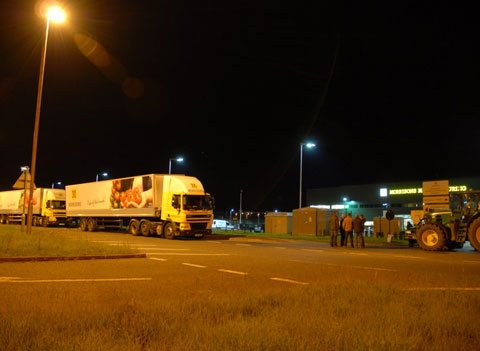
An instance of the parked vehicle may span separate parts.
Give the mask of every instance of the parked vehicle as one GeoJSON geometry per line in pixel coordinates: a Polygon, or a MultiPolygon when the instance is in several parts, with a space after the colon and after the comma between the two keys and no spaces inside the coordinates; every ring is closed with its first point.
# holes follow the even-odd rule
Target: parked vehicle
{"type": "MultiPolygon", "coordinates": [[[[65,194],[65,190],[61,189],[38,188],[33,192],[32,205],[32,224],[35,226],[62,225],[66,223],[65,194]]],[[[24,213],[26,217],[28,213],[29,191],[24,196],[24,190],[13,190],[0,192],[0,224],[20,223],[24,213]]]]}
{"type": "Polygon", "coordinates": [[[139,176],[66,186],[67,210],[67,216],[72,218],[78,222],[81,229],[85,231],[93,231],[110,228],[125,228],[130,234],[147,236],[155,234],[170,239],[179,236],[191,236],[197,238],[201,238],[210,233],[212,226],[214,200],[204,189],[200,181],[193,176],[149,174],[139,176]]]}
{"type": "Polygon", "coordinates": [[[229,221],[218,219],[214,219],[212,225],[212,229],[219,229],[228,230],[232,230],[234,229],[234,225],[232,225],[229,221]]]}
{"type": "Polygon", "coordinates": [[[463,247],[465,241],[469,241],[472,247],[480,252],[480,211],[479,207],[480,191],[466,191],[464,192],[450,193],[449,198],[450,202],[449,209],[433,209],[421,211],[416,211],[411,215],[415,225],[406,231],[406,237],[409,241],[409,246],[413,246],[416,242],[423,250],[434,251],[459,248],[463,247]],[[415,218],[420,218],[417,224],[415,218]]]}

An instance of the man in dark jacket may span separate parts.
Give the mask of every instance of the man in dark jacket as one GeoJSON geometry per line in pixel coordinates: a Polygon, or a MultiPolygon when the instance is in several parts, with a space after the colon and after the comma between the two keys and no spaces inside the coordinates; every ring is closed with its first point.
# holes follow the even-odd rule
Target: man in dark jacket
{"type": "Polygon", "coordinates": [[[339,221],[338,216],[336,211],[334,211],[332,216],[330,217],[329,222],[331,241],[330,243],[331,247],[337,247],[337,239],[339,228],[339,221]]]}
{"type": "Polygon", "coordinates": [[[344,246],[345,242],[345,229],[343,227],[343,222],[346,216],[345,213],[343,213],[340,220],[340,229],[339,227],[340,233],[340,246],[344,246]]]}
{"type": "Polygon", "coordinates": [[[349,246],[348,245],[348,238],[350,238],[351,247],[353,248],[354,247],[353,242],[353,220],[351,216],[351,213],[348,213],[347,217],[344,219],[343,224],[342,226],[345,231],[345,236],[346,234],[345,241],[345,247],[349,246]]]}
{"type": "Polygon", "coordinates": [[[353,227],[355,234],[355,244],[356,248],[359,248],[359,241],[362,249],[365,247],[364,242],[363,232],[364,230],[364,221],[360,218],[358,214],[356,214],[354,219],[353,222],[353,227]]]}

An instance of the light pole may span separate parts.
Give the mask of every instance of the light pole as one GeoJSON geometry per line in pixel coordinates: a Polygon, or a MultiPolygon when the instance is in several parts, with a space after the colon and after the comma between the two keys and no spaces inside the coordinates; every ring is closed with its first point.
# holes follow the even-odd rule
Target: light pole
{"type": "Polygon", "coordinates": [[[175,160],[177,162],[182,162],[185,160],[181,157],[177,157],[179,158],[170,158],[169,161],[169,174],[171,174],[171,168],[172,160],[175,160]]]}
{"type": "Polygon", "coordinates": [[[239,222],[240,228],[238,229],[241,229],[242,219],[242,199],[243,189],[241,189],[240,192],[240,198],[239,215],[239,222]]]}
{"type": "Polygon", "coordinates": [[[63,183],[59,182],[55,182],[57,183],[52,183],[52,189],[54,189],[54,185],[57,184],[55,185],[60,185],[63,183]]]}
{"type": "Polygon", "coordinates": [[[108,173],[106,172],[102,172],[104,173],[97,173],[96,176],[96,182],[98,182],[99,176],[100,175],[104,177],[107,177],[108,175],[108,173]]]}
{"type": "Polygon", "coordinates": [[[24,232],[25,230],[25,210],[26,202],[27,174],[28,170],[29,172],[29,167],[27,166],[22,166],[21,169],[22,173],[23,171],[24,179],[24,183],[23,200],[22,217],[21,228],[21,232],[24,232]]]}
{"type": "Polygon", "coordinates": [[[303,146],[305,146],[308,148],[312,148],[316,146],[314,143],[309,143],[300,143],[300,174],[299,179],[300,177],[299,184],[299,208],[303,207],[302,206],[302,178],[303,158],[303,146]]]}
{"type": "MultiPolygon", "coordinates": [[[[29,194],[29,199],[33,199],[33,198],[36,164],[37,149],[39,128],[40,113],[42,96],[45,65],[47,47],[50,21],[57,23],[61,23],[65,21],[66,15],[64,11],[58,6],[47,8],[46,15],[46,28],[44,40],[44,44],[42,50],[37,96],[34,131],[33,138],[31,169],[31,178],[29,194]]],[[[32,201],[30,200],[28,204],[27,223],[27,233],[31,233],[32,219],[32,201]]]]}

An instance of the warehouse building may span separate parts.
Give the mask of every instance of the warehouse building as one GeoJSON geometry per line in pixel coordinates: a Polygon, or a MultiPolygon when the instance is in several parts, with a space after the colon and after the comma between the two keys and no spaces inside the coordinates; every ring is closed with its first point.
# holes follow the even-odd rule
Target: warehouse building
{"type": "MultiPolygon", "coordinates": [[[[410,220],[410,211],[423,208],[422,195],[422,181],[414,181],[416,182],[388,183],[382,183],[363,185],[354,185],[313,189],[307,189],[306,194],[306,198],[307,206],[310,206],[330,210],[337,210],[339,214],[343,213],[364,214],[368,222],[373,220],[373,218],[380,217],[384,217],[386,211],[391,209],[397,217],[403,218],[403,226],[410,220]]],[[[480,190],[480,178],[458,178],[449,180],[450,192],[456,192],[470,190],[480,190]]]]}

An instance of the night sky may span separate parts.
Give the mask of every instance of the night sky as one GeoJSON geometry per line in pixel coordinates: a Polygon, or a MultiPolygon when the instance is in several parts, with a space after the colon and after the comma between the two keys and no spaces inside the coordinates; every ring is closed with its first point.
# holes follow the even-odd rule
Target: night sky
{"type": "MultiPolygon", "coordinates": [[[[300,141],[314,141],[318,146],[303,153],[303,189],[380,182],[444,179],[479,175],[480,62],[478,52],[478,18],[471,1],[362,2],[358,1],[274,1],[73,0],[63,2],[69,14],[68,24],[51,26],[46,64],[37,160],[36,185],[47,187],[58,181],[68,184],[94,181],[97,173],[107,171],[113,178],[152,173],[168,173],[168,159],[181,155],[186,162],[172,164],[173,172],[196,176],[215,197],[217,210],[238,209],[240,189],[243,189],[243,210],[289,210],[298,207],[300,141]]],[[[35,14],[35,0],[2,0],[0,6],[0,190],[9,190],[20,174],[20,166],[30,164],[39,67],[45,21],[35,14]]]]}

